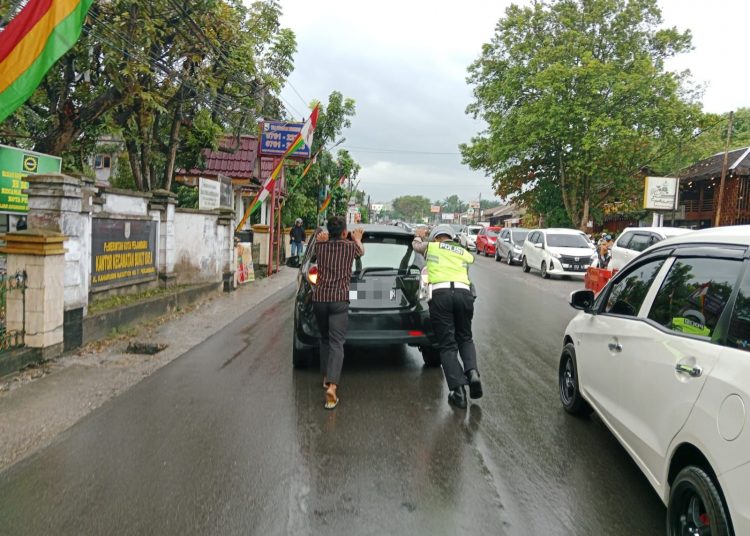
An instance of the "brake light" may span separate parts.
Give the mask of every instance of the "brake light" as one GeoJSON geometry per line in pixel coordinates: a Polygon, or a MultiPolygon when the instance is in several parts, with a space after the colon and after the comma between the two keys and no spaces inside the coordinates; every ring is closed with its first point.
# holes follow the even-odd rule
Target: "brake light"
{"type": "Polygon", "coordinates": [[[421,337],[425,335],[425,333],[421,331],[417,330],[412,330],[408,332],[408,333],[410,337],[421,337]]]}
{"type": "Polygon", "coordinates": [[[307,275],[308,281],[313,285],[317,284],[318,274],[318,269],[316,265],[312,265],[308,270],[307,275]]]}

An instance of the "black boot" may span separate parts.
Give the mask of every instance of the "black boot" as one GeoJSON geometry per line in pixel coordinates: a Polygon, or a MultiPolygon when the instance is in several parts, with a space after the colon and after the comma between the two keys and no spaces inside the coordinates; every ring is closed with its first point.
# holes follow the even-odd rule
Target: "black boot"
{"type": "Polygon", "coordinates": [[[483,396],[483,392],[479,374],[476,369],[472,369],[466,372],[466,376],[469,383],[470,398],[474,399],[478,399],[483,396]]]}
{"type": "Polygon", "coordinates": [[[460,409],[467,409],[467,404],[466,395],[464,386],[462,385],[450,391],[448,398],[448,403],[460,409]]]}

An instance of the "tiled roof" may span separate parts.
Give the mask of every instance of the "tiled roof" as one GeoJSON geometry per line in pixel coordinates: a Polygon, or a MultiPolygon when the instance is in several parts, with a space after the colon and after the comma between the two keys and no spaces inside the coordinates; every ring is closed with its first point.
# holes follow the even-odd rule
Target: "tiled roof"
{"type": "MultiPolygon", "coordinates": [[[[722,152],[700,161],[680,171],[677,175],[683,180],[703,180],[720,176],[723,164],[724,153],[722,152]]],[[[728,153],[728,174],[732,172],[737,175],[744,176],[750,175],[750,147],[735,149],[728,153]]]]}
{"type": "Polygon", "coordinates": [[[203,149],[203,155],[205,160],[204,169],[195,168],[188,171],[180,170],[178,173],[188,175],[217,176],[221,174],[236,179],[247,179],[252,178],[258,153],[258,137],[249,135],[242,135],[239,139],[239,146],[237,146],[237,138],[233,136],[225,136],[219,143],[219,150],[203,149]]]}

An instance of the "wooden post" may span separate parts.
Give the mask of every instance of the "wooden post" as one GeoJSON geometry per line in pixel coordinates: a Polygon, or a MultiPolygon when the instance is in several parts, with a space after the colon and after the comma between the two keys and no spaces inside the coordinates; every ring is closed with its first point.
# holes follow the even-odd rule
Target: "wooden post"
{"type": "Polygon", "coordinates": [[[731,136],[733,119],[733,111],[730,110],[728,122],[728,129],[724,155],[719,190],[718,195],[716,215],[715,216],[715,226],[720,226],[723,199],[728,162],[728,153],[731,140],[731,136]]]}

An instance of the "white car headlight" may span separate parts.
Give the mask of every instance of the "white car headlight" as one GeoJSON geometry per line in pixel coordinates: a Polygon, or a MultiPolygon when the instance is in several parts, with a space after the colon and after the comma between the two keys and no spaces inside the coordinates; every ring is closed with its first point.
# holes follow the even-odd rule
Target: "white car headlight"
{"type": "Polygon", "coordinates": [[[515,253],[516,252],[520,253],[522,251],[522,247],[518,245],[513,245],[513,249],[515,253]]]}
{"type": "Polygon", "coordinates": [[[562,258],[561,257],[561,254],[556,252],[551,252],[550,250],[550,255],[555,258],[558,259],[562,258]]]}

